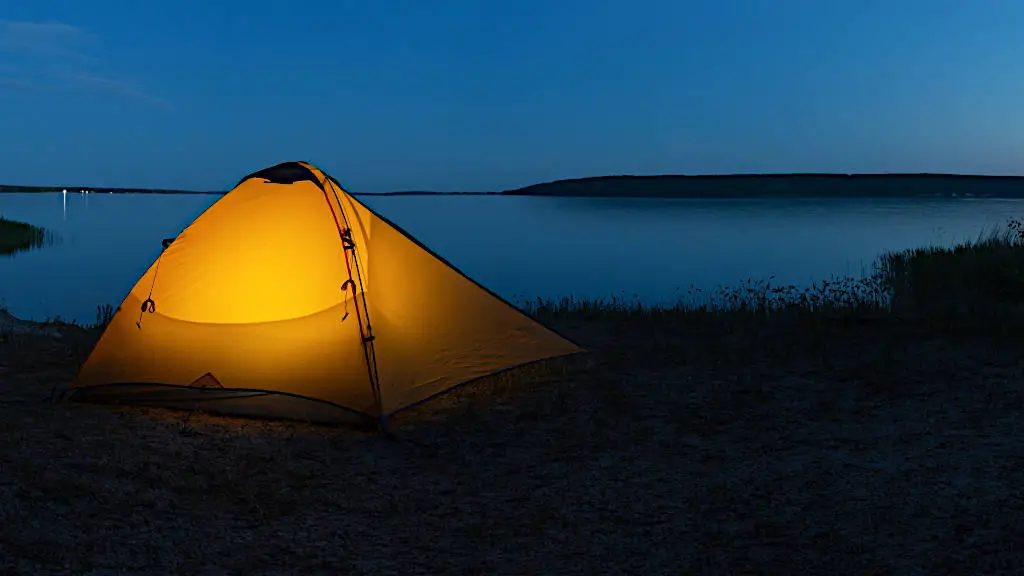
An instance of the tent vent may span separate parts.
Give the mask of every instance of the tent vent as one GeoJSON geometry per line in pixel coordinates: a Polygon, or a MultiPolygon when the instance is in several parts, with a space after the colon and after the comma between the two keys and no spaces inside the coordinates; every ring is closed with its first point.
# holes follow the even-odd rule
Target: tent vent
{"type": "Polygon", "coordinates": [[[211,373],[207,372],[202,376],[197,379],[190,385],[191,387],[206,388],[218,388],[223,389],[222,385],[211,373]]]}

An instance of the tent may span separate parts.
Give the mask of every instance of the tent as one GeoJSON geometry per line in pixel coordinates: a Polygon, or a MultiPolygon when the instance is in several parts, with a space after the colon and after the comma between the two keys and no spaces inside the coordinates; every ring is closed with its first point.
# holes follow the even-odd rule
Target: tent
{"type": "Polygon", "coordinates": [[[164,241],[164,249],[124,299],[68,390],[70,400],[199,409],[229,414],[327,422],[346,421],[351,414],[381,420],[468,381],[540,360],[584,351],[468,277],[405,232],[346,192],[334,179],[306,162],[287,162],[247,175],[173,239],[164,241]]]}

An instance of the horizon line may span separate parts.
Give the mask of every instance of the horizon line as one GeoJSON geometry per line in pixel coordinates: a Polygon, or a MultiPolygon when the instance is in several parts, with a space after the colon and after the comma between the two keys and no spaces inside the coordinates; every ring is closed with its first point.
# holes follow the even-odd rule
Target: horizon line
{"type": "MultiPolygon", "coordinates": [[[[382,195],[462,194],[467,195],[498,194],[560,183],[575,183],[600,180],[617,179],[644,179],[689,178],[700,179],[798,177],[827,177],[836,178],[877,177],[930,177],[996,179],[1024,179],[1024,175],[1014,174],[946,173],[938,172],[746,172],[740,173],[711,173],[689,174],[675,173],[653,174],[613,174],[555,179],[498,191],[448,191],[426,190],[402,190],[379,192],[360,192],[345,190],[350,194],[367,196],[382,195]]],[[[234,187],[224,190],[207,190],[110,186],[60,186],[36,185],[0,184],[0,191],[7,189],[46,190],[55,192],[66,189],[79,193],[86,191],[130,193],[135,192],[177,194],[226,194],[234,187]]]]}

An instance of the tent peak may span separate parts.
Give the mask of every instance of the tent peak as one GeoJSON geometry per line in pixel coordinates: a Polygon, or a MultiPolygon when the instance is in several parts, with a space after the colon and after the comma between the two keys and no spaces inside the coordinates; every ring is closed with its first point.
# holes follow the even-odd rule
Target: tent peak
{"type": "Polygon", "coordinates": [[[302,181],[308,181],[312,182],[322,189],[322,184],[310,168],[311,164],[303,161],[292,161],[278,164],[247,175],[240,180],[236,187],[246,181],[252,179],[263,179],[275,184],[292,184],[302,181]]]}

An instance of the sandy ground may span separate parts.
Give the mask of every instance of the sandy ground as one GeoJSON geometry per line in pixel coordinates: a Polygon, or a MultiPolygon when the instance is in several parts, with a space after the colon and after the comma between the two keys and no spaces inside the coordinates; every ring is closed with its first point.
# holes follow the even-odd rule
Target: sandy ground
{"type": "Polygon", "coordinates": [[[1024,406],[1020,338],[979,333],[941,336],[912,325],[815,323],[736,325],[715,322],[562,321],[558,325],[591,349],[589,355],[463,388],[394,422],[398,441],[352,430],[148,410],[47,403],[53,387],[70,379],[96,335],[67,328],[63,338],[23,334],[0,337],[0,573],[17,574],[663,574],[702,573],[985,574],[1024,571],[1024,406]]]}

